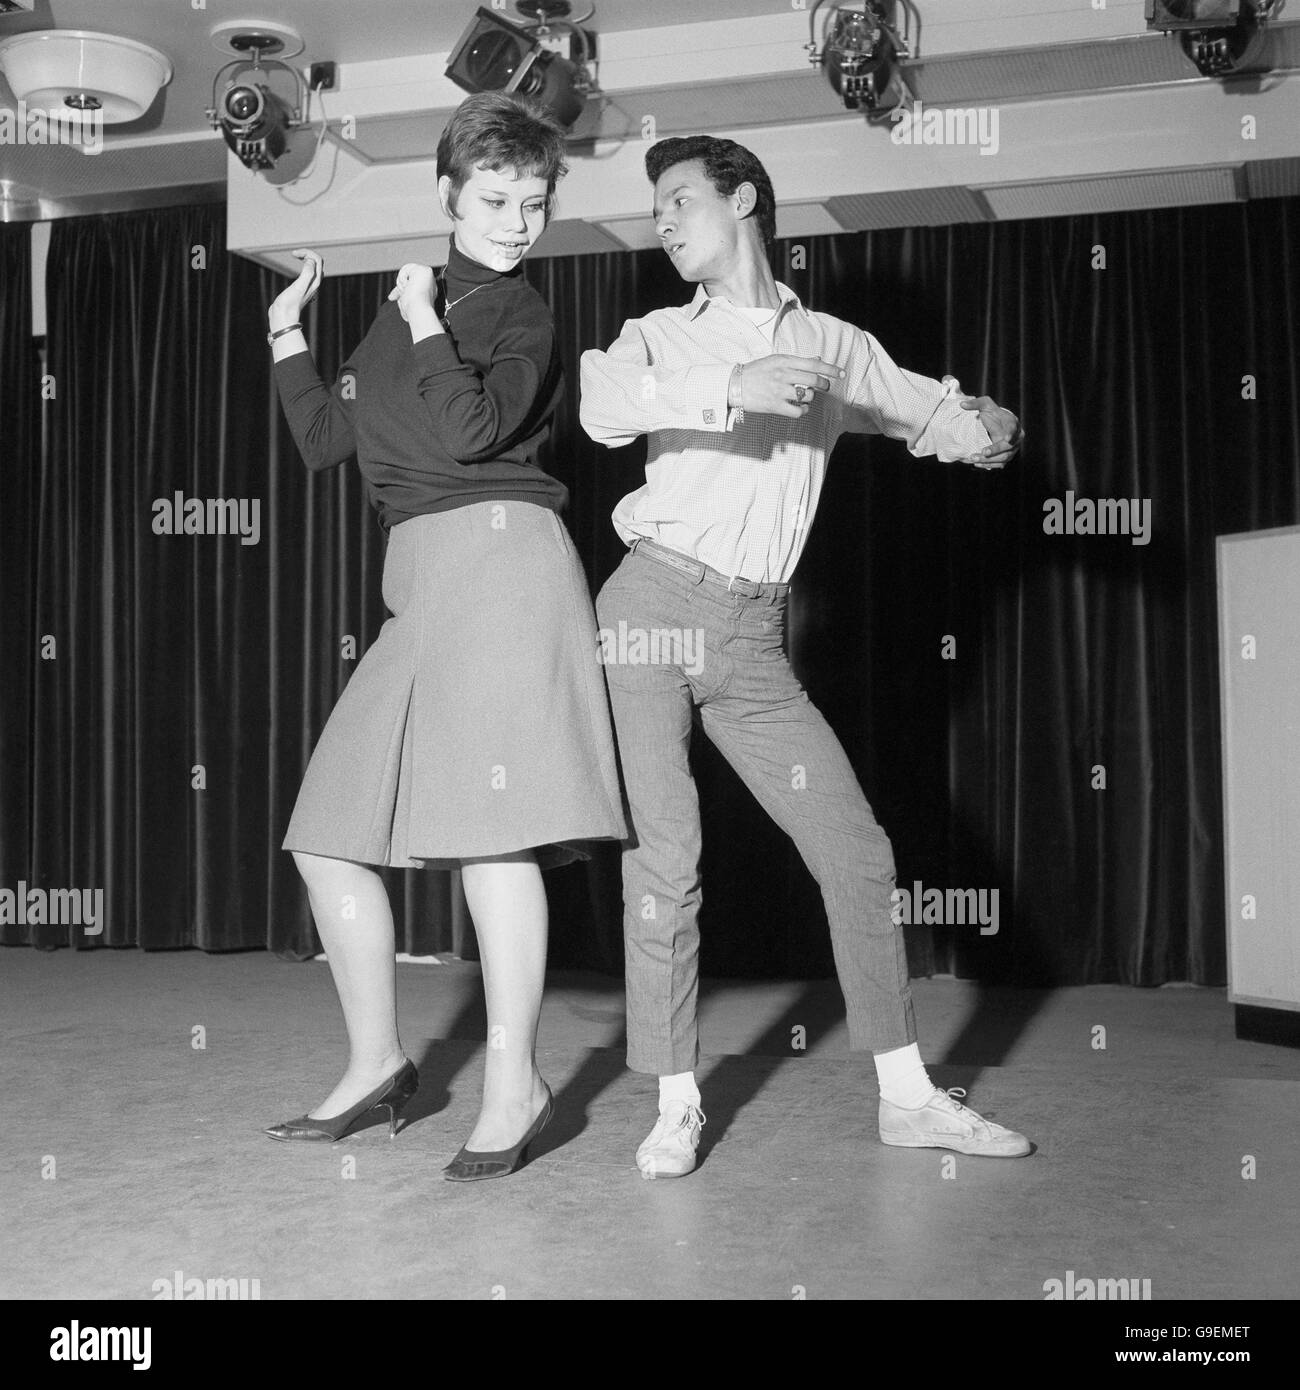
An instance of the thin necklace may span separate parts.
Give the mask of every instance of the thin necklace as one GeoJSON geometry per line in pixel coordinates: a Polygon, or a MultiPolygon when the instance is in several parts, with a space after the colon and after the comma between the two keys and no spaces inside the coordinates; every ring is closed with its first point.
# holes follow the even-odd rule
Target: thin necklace
{"type": "MultiPolygon", "coordinates": [[[[444,305],[444,316],[451,309],[478,290],[493,282],[488,281],[481,283],[455,300],[444,305]]],[[[446,283],[444,278],[444,284],[446,283]]]]}

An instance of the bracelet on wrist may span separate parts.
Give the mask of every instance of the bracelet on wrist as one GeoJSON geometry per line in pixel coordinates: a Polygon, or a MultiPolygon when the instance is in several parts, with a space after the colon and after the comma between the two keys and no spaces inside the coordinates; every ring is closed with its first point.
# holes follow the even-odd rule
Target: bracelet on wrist
{"type": "Polygon", "coordinates": [[[301,323],[296,323],[277,330],[268,332],[267,337],[267,344],[273,344],[277,339],[295,331],[301,331],[302,326],[301,323]]]}

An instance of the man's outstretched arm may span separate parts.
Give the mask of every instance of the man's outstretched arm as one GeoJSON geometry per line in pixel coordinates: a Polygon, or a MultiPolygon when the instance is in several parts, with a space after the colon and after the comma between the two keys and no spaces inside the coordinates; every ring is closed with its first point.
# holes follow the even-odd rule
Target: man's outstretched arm
{"type": "Polygon", "coordinates": [[[904,440],[915,457],[936,456],[943,462],[968,462],[982,467],[1001,468],[1018,450],[1021,434],[1016,417],[987,398],[961,397],[954,381],[951,387],[899,367],[871,334],[862,334],[869,355],[866,367],[856,384],[851,383],[844,426],[847,430],[882,434],[904,440]]]}

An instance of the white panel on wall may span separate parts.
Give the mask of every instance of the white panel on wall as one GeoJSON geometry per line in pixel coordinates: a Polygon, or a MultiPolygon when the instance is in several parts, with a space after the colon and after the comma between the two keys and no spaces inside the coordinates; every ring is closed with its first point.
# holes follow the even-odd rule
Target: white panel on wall
{"type": "Polygon", "coordinates": [[[1220,537],[1217,542],[1226,900],[1230,999],[1233,1003],[1300,1010],[1300,526],[1220,537]]]}
{"type": "Polygon", "coordinates": [[[33,224],[31,234],[31,294],[32,332],[34,337],[43,337],[46,333],[46,271],[51,232],[50,222],[38,222],[33,224]]]}

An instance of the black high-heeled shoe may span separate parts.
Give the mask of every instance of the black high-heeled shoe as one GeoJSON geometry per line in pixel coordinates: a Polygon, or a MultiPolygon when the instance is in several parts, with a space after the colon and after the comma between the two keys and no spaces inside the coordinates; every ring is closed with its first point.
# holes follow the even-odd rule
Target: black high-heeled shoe
{"type": "Polygon", "coordinates": [[[344,1136],[355,1122],[370,1112],[385,1109],[389,1112],[390,1139],[396,1136],[400,1112],[418,1089],[418,1071],[409,1058],[395,1073],[351,1108],[336,1116],[324,1118],[299,1117],[267,1128],[263,1132],[273,1139],[336,1142],[344,1136]]]}
{"type": "Polygon", "coordinates": [[[544,1082],[547,1098],[542,1110],[530,1128],[513,1148],[499,1151],[472,1151],[464,1147],[443,1171],[444,1178],[451,1181],[472,1181],[510,1175],[526,1164],[530,1145],[539,1136],[553,1114],[553,1096],[548,1085],[544,1082]]]}

